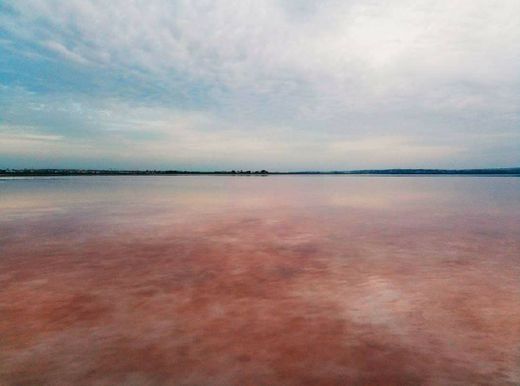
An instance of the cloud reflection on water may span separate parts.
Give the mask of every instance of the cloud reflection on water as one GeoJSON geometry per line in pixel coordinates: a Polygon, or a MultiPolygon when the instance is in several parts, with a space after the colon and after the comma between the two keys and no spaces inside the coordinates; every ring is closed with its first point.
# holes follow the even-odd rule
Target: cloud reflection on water
{"type": "Polygon", "coordinates": [[[514,178],[274,177],[93,177],[14,181],[1,185],[0,252],[0,381],[7,384],[362,384],[489,384],[512,385],[520,382],[520,281],[520,180],[514,178]]]}

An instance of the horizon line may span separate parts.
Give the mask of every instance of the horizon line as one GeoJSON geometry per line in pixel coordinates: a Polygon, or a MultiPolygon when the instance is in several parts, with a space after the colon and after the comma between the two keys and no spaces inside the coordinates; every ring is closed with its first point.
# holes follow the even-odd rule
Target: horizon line
{"type": "Polygon", "coordinates": [[[0,175],[94,175],[98,174],[129,175],[163,174],[161,175],[184,174],[223,174],[227,175],[258,174],[262,175],[271,174],[488,174],[520,174],[520,166],[513,167],[473,168],[395,168],[369,169],[304,170],[282,170],[268,171],[267,169],[253,170],[234,169],[228,170],[193,170],[171,169],[122,169],[110,168],[106,169],[90,168],[0,168],[0,175]]]}

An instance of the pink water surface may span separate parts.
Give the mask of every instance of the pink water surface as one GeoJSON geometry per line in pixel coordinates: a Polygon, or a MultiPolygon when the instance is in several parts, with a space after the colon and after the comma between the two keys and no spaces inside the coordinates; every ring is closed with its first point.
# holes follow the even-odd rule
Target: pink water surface
{"type": "Polygon", "coordinates": [[[382,177],[316,176],[221,177],[207,176],[145,177],[75,177],[0,180],[0,385],[520,385],[520,177],[382,177]]]}

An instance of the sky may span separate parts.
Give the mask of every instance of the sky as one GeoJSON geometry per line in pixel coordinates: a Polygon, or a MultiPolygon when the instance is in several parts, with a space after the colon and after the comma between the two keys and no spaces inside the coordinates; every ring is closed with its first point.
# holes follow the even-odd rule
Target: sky
{"type": "Polygon", "coordinates": [[[213,170],[245,169],[292,170],[340,170],[378,168],[467,168],[520,166],[520,0],[239,0],[235,1],[177,0],[66,0],[4,0],[0,2],[0,168],[95,168],[213,170]]]}

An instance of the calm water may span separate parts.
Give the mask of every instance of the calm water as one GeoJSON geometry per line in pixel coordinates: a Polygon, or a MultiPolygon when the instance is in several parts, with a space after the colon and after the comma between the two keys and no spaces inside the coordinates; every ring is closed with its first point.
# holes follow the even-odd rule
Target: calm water
{"type": "Polygon", "coordinates": [[[0,180],[0,385],[347,385],[429,385],[520,385],[520,178],[474,177],[383,177],[317,176],[223,177],[209,176],[145,177],[73,177],[0,180]]]}

